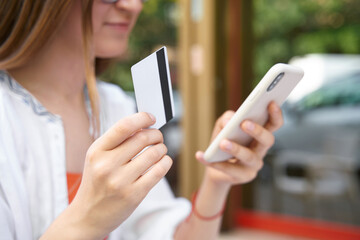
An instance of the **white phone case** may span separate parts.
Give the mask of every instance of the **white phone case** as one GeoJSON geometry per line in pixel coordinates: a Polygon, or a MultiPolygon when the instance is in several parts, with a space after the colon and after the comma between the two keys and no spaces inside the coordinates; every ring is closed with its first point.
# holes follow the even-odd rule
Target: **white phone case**
{"type": "Polygon", "coordinates": [[[210,145],[205,152],[204,157],[207,162],[215,162],[224,161],[231,158],[231,155],[220,150],[219,145],[221,141],[225,138],[236,142],[244,146],[249,145],[253,138],[251,137],[241,130],[240,126],[241,122],[247,119],[255,122],[261,125],[265,124],[268,118],[267,108],[270,102],[272,101],[276,102],[280,107],[282,104],[293,89],[302,78],[304,74],[303,70],[297,67],[291,66],[286,64],[278,63],[271,68],[246,99],[236,112],[235,114],[210,145]],[[280,78],[276,85],[273,84],[276,78],[280,78]],[[269,90],[270,84],[273,88],[269,90]]]}

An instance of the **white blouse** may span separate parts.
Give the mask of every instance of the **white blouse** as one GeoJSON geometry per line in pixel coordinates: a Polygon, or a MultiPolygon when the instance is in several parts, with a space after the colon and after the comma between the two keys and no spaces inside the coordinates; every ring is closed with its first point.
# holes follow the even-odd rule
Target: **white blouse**
{"type": "MultiPolygon", "coordinates": [[[[48,112],[32,95],[5,72],[0,70],[0,239],[38,239],[51,223],[68,205],[68,194],[67,189],[64,130],[61,117],[48,112]]],[[[162,179],[151,191],[129,218],[110,234],[109,239],[124,239],[128,240],[137,239],[173,239],[174,232],[178,224],[186,218],[190,211],[190,203],[184,198],[175,198],[166,180],[162,179]]],[[[101,133],[103,133],[117,121],[122,118],[135,112],[134,100],[129,97],[117,86],[99,81],[98,86],[100,97],[100,109],[101,133]]]]}

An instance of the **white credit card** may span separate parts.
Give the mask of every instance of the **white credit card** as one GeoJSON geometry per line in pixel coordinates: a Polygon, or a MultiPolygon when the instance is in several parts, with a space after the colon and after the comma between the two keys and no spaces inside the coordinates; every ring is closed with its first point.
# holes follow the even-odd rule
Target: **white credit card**
{"type": "Polygon", "coordinates": [[[131,71],[133,82],[137,107],[139,112],[145,112],[153,114],[156,119],[156,123],[150,127],[159,129],[174,117],[174,107],[172,89],[166,47],[162,47],[162,48],[153,53],[131,67],[131,71]]]}

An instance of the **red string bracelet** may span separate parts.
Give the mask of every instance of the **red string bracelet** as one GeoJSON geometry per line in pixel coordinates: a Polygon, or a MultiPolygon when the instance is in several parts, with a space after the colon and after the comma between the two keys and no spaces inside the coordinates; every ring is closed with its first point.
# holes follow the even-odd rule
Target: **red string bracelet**
{"type": "Polygon", "coordinates": [[[187,221],[189,220],[191,215],[193,214],[198,218],[204,221],[211,221],[216,219],[222,216],[225,210],[225,203],[222,209],[216,214],[212,216],[204,216],[202,215],[196,210],[195,205],[197,197],[197,191],[193,194],[192,199],[192,208],[191,212],[186,220],[187,221]]]}

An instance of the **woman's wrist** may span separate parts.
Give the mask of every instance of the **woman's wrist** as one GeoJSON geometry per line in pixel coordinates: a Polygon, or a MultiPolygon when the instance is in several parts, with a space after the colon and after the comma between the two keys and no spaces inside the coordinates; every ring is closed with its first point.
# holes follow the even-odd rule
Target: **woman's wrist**
{"type": "Polygon", "coordinates": [[[40,240],[49,239],[95,239],[102,239],[107,235],[96,226],[92,226],[92,224],[88,221],[86,216],[82,212],[82,211],[75,207],[71,204],[67,209],[65,209],[63,213],[57,218],[55,220],[47,230],[40,240]]]}
{"type": "Polygon", "coordinates": [[[193,210],[195,209],[198,214],[206,217],[218,215],[219,213],[223,211],[227,196],[231,186],[230,184],[225,184],[219,183],[213,180],[209,174],[205,173],[201,186],[197,192],[197,196],[195,201],[193,201],[193,210]]]}
{"type": "Polygon", "coordinates": [[[192,215],[197,216],[195,217],[203,221],[211,221],[216,220],[222,217],[225,210],[225,201],[222,208],[218,213],[217,213],[211,216],[204,216],[200,213],[197,210],[196,206],[197,196],[198,192],[197,191],[193,193],[192,200],[191,199],[192,207],[191,212],[187,220],[188,221],[191,216],[192,215]]]}

